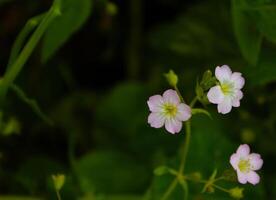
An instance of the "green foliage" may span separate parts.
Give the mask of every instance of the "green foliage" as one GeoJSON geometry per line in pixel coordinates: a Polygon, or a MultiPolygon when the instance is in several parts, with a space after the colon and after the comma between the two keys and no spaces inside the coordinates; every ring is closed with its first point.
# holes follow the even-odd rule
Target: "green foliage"
{"type": "Polygon", "coordinates": [[[42,189],[43,187],[44,189],[48,187],[50,188],[48,181],[49,177],[50,178],[51,174],[55,174],[64,171],[64,167],[60,164],[46,157],[34,157],[27,160],[20,166],[18,171],[15,176],[16,177],[16,181],[26,190],[31,193],[36,193],[42,189]]]}
{"type": "Polygon", "coordinates": [[[91,12],[92,6],[92,0],[62,0],[61,15],[58,19],[49,26],[45,35],[42,51],[42,61],[45,62],[53,56],[56,52],[74,33],[81,28],[81,26],[85,23],[89,16],[91,12]]]}
{"type": "Polygon", "coordinates": [[[260,85],[271,82],[276,80],[276,66],[274,60],[275,56],[273,52],[275,52],[276,36],[276,11],[276,2],[263,0],[258,1],[236,0],[232,0],[232,14],[235,32],[242,53],[245,59],[250,63],[251,67],[246,70],[253,85],[260,85]],[[262,42],[264,39],[270,42],[274,43],[273,47],[262,46],[262,42]]]}
{"type": "Polygon", "coordinates": [[[136,160],[122,153],[114,151],[96,151],[83,156],[76,164],[76,168],[82,189],[85,192],[89,192],[94,191],[102,193],[124,193],[136,192],[142,189],[142,186],[148,181],[147,172],[145,168],[136,160]]]}
{"type": "Polygon", "coordinates": [[[245,0],[232,0],[232,14],[235,33],[236,36],[241,50],[241,52],[246,60],[253,66],[257,64],[261,47],[262,39],[262,35],[260,31],[256,28],[253,15],[254,15],[256,11],[248,10],[244,9],[245,0]]]}

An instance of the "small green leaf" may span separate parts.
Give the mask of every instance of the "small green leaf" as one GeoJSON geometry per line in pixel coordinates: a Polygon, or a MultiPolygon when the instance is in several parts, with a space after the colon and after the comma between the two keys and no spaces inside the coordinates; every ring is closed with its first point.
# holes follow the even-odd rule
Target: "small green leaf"
{"type": "Polygon", "coordinates": [[[92,0],[62,0],[61,3],[62,6],[61,11],[61,16],[51,24],[48,29],[45,36],[44,41],[42,52],[42,61],[45,62],[50,59],[63,44],[85,23],[89,16],[91,11],[92,4],[92,0]]]}

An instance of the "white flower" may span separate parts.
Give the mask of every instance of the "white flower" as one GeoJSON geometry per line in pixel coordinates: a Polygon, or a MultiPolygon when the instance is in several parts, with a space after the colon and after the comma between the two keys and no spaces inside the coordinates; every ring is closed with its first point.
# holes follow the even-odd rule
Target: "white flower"
{"type": "Polygon", "coordinates": [[[228,113],[231,111],[232,107],[239,107],[240,105],[240,100],[242,99],[243,95],[242,91],[240,90],[243,88],[245,81],[241,73],[237,72],[232,72],[228,65],[224,65],[220,67],[216,67],[215,74],[215,75],[219,82],[219,85],[212,87],[208,92],[207,96],[209,101],[214,104],[218,104],[218,112],[224,114],[228,113]]]}
{"type": "Polygon", "coordinates": [[[255,153],[250,153],[250,149],[248,145],[246,144],[242,144],[244,145],[240,145],[236,152],[237,153],[232,154],[231,159],[230,157],[230,162],[232,166],[237,172],[238,177],[238,181],[243,184],[247,183],[248,182],[254,185],[258,183],[259,183],[260,179],[259,175],[254,171],[261,169],[263,162],[260,155],[255,153]]]}
{"type": "Polygon", "coordinates": [[[191,110],[189,106],[183,103],[181,103],[180,99],[176,91],[171,89],[169,89],[163,93],[163,96],[159,95],[155,95],[150,97],[147,103],[151,112],[151,113],[148,118],[148,122],[151,126],[152,127],[157,128],[161,128],[165,123],[165,127],[167,131],[173,134],[180,132],[182,128],[182,121],[187,121],[191,116],[191,110]]]}

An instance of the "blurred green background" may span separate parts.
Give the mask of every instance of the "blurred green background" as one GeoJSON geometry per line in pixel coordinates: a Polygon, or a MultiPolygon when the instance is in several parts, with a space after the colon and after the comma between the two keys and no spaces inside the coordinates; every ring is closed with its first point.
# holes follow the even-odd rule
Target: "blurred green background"
{"type": "MultiPolygon", "coordinates": [[[[9,92],[0,114],[0,199],[45,199],[56,199],[51,174],[66,173],[66,182],[61,192],[62,199],[113,200],[159,200],[173,177],[167,175],[155,177],[152,170],[163,164],[176,168],[179,161],[179,149],[184,139],[184,131],[177,135],[170,135],[162,129],[153,129],[147,124],[148,108],[146,102],[149,96],[160,93],[169,88],[162,74],[172,68],[178,75],[180,80],[179,87],[186,101],[190,102],[195,95],[195,83],[207,69],[214,70],[217,65],[228,64],[233,70],[242,72],[246,80],[241,106],[227,115],[216,114],[216,105],[210,105],[207,109],[214,115],[212,120],[204,116],[195,116],[192,121],[192,138],[187,165],[187,172],[201,172],[207,179],[216,167],[221,175],[227,169],[232,170],[228,159],[241,143],[248,143],[254,152],[262,154],[264,165],[261,171],[261,182],[256,186],[245,186],[245,199],[276,199],[276,173],[275,169],[276,137],[276,0],[195,0],[191,1],[175,0],[109,0],[63,0],[62,15],[50,25],[17,79],[16,84],[30,97],[36,101],[45,115],[33,109],[32,104],[13,91],[9,92]],[[45,119],[46,116],[54,122],[51,126],[45,119]]],[[[0,0],[0,75],[4,76],[13,42],[29,18],[47,11],[52,4],[52,0],[0,0]]],[[[213,194],[201,194],[202,185],[190,183],[190,199],[199,200],[231,199],[227,194],[217,191],[213,194]]],[[[183,199],[183,193],[180,187],[171,196],[172,200],[183,199]]],[[[228,183],[232,188],[239,183],[228,183]]]]}

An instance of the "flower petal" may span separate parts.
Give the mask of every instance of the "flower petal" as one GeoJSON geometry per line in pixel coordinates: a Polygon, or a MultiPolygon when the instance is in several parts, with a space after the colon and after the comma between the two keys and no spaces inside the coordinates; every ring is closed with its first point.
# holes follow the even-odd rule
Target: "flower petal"
{"type": "Polygon", "coordinates": [[[187,121],[191,116],[191,108],[187,105],[183,103],[182,103],[180,104],[179,104],[177,108],[178,110],[177,114],[176,116],[177,120],[182,121],[187,121]]]}
{"type": "Polygon", "coordinates": [[[173,134],[178,133],[179,133],[182,128],[182,122],[181,122],[176,119],[172,118],[167,118],[169,119],[166,119],[165,123],[165,127],[167,131],[173,134]]]}
{"type": "Polygon", "coordinates": [[[252,171],[253,170],[257,170],[261,169],[261,168],[263,164],[263,160],[261,158],[260,154],[253,153],[249,155],[249,157],[252,171]]]}
{"type": "Polygon", "coordinates": [[[236,99],[233,99],[232,102],[232,106],[235,107],[239,107],[240,105],[240,100],[236,99]]]}
{"type": "Polygon", "coordinates": [[[243,173],[238,170],[237,169],[237,173],[238,181],[242,184],[248,183],[247,182],[247,175],[243,173]]]}
{"type": "Polygon", "coordinates": [[[151,96],[147,102],[148,105],[151,112],[159,112],[162,108],[163,103],[163,99],[161,95],[153,95],[155,96],[151,96]]]}
{"type": "Polygon", "coordinates": [[[224,97],[224,100],[220,103],[218,105],[218,112],[224,114],[226,114],[230,112],[232,108],[232,104],[231,99],[230,97],[224,97]]]}
{"type": "Polygon", "coordinates": [[[247,177],[247,181],[252,184],[255,185],[259,183],[260,181],[260,177],[255,171],[251,171],[246,175],[247,177]]]}
{"type": "Polygon", "coordinates": [[[250,147],[246,144],[242,144],[244,145],[240,145],[239,148],[238,148],[236,153],[241,157],[245,157],[249,155],[250,151],[250,147]]]}
{"type": "Polygon", "coordinates": [[[167,90],[163,93],[163,99],[165,103],[179,104],[180,103],[180,99],[176,91],[171,89],[167,90]]]}
{"type": "Polygon", "coordinates": [[[227,81],[230,80],[232,73],[231,69],[228,67],[230,66],[224,65],[220,67],[218,67],[220,66],[216,67],[215,71],[215,75],[217,79],[221,82],[227,81]]]}
{"type": "Polygon", "coordinates": [[[233,156],[230,157],[230,162],[233,168],[236,170],[238,169],[238,165],[240,158],[238,154],[235,153],[231,155],[233,156]]]}
{"type": "Polygon", "coordinates": [[[165,117],[160,113],[155,112],[151,113],[148,117],[148,123],[152,126],[150,127],[159,128],[163,126],[165,122],[165,117]]]}
{"type": "Polygon", "coordinates": [[[213,87],[208,91],[207,96],[209,101],[214,104],[218,104],[222,102],[224,98],[224,95],[222,91],[220,86],[215,86],[213,87]]]}
{"type": "Polygon", "coordinates": [[[234,84],[234,87],[237,89],[239,89],[243,88],[244,84],[245,84],[245,80],[242,76],[242,74],[238,72],[234,72],[231,76],[231,80],[234,84]]]}

